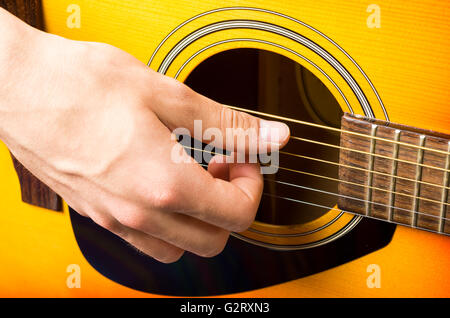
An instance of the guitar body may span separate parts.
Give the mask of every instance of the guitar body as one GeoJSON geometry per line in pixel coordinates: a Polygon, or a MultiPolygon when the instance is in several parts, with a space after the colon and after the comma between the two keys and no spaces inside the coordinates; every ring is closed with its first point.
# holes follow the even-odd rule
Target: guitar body
{"type": "MultiPolygon", "coordinates": [[[[335,117],[348,112],[450,134],[450,73],[448,35],[450,31],[449,5],[443,2],[424,2],[378,1],[376,6],[354,0],[341,3],[330,1],[181,1],[77,1],[78,7],[70,6],[72,1],[42,0],[45,31],[78,40],[106,42],[125,50],[153,69],[187,83],[197,91],[225,103],[250,108],[257,103],[264,107],[255,110],[332,125],[335,117]],[[332,100],[330,108],[322,108],[327,99],[316,101],[307,97],[316,90],[307,85],[317,82],[315,89],[326,90],[332,100]],[[283,83],[275,93],[266,94],[267,87],[279,84],[281,77],[283,83]],[[222,78],[235,79],[235,86],[223,87],[222,78]],[[253,88],[245,86],[243,79],[260,84],[253,88]],[[252,65],[259,67],[253,79],[252,65]],[[290,109],[281,106],[294,101],[290,109]]],[[[154,297],[164,295],[224,295],[250,297],[450,297],[450,237],[370,219],[339,211],[330,199],[316,197],[330,210],[320,211],[267,199],[262,203],[260,216],[248,231],[234,235],[222,254],[212,259],[204,259],[188,254],[175,264],[167,265],[160,264],[138,253],[113,235],[80,216],[64,203],[61,211],[54,211],[22,202],[20,185],[8,150],[2,143],[0,149],[1,193],[0,208],[2,219],[0,223],[0,296],[26,297],[30,296],[47,297],[154,297]],[[80,271],[81,287],[73,288],[69,282],[73,269],[80,271]]],[[[277,195],[308,199],[311,195],[282,188],[276,188],[277,195]]],[[[290,126],[293,135],[308,137],[319,133],[290,126]]],[[[289,163],[294,170],[305,163],[280,159],[280,165],[289,163]]],[[[340,142],[338,137],[324,134],[319,137],[330,143],[340,142]]],[[[339,153],[323,152],[324,157],[336,161],[339,153]]],[[[292,144],[288,150],[298,154],[300,145],[292,144]]],[[[277,181],[289,177],[280,170],[277,181]]],[[[302,179],[305,184],[314,185],[314,180],[302,179]]],[[[289,182],[297,183],[301,179],[290,177],[289,182]]],[[[316,153],[318,148],[310,148],[309,155],[316,153]]],[[[266,184],[267,191],[276,191],[266,184]]]]}

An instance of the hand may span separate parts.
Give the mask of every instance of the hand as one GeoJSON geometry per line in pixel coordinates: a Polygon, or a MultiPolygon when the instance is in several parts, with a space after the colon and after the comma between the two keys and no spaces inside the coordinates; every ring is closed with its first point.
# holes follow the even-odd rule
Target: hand
{"type": "Polygon", "coordinates": [[[281,136],[260,135],[258,142],[286,144],[290,132],[285,124],[263,121],[244,113],[234,111],[196,93],[180,82],[155,72],[129,54],[106,44],[72,41],[35,30],[0,10],[0,27],[16,34],[1,41],[0,66],[0,137],[19,161],[37,177],[49,186],[79,213],[119,236],[143,252],[163,262],[173,262],[179,259],[185,250],[210,258],[222,251],[231,231],[242,231],[248,228],[253,220],[261,197],[263,183],[258,164],[238,163],[220,163],[214,158],[206,171],[185,153],[181,152],[185,162],[176,164],[171,157],[174,147],[181,147],[171,137],[171,130],[183,126],[192,131],[194,120],[202,120],[203,128],[216,127],[223,131],[227,128],[258,128],[262,125],[279,129],[281,136]]]}

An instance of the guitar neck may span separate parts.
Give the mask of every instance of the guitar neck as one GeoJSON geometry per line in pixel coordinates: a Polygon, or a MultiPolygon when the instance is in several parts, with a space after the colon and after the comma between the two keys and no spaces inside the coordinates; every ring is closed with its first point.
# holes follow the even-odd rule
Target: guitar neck
{"type": "Polygon", "coordinates": [[[450,193],[449,189],[450,173],[450,136],[433,131],[346,114],[342,118],[342,124],[339,175],[339,194],[338,207],[343,210],[378,219],[443,234],[450,235],[450,210],[449,203],[450,193]]]}

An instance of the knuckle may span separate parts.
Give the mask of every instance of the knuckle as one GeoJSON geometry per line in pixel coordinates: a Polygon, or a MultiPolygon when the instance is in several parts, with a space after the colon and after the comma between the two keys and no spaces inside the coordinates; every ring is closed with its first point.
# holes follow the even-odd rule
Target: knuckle
{"type": "Polygon", "coordinates": [[[174,248],[170,251],[164,251],[162,255],[157,258],[159,261],[166,264],[173,263],[177,261],[183,256],[184,252],[184,250],[176,248],[174,248]]]}
{"type": "Polygon", "coordinates": [[[188,86],[183,83],[179,81],[169,77],[168,79],[167,77],[169,87],[171,92],[176,96],[178,100],[183,101],[189,100],[193,97],[194,93],[194,91],[188,87],[188,86]]]}
{"type": "Polygon", "coordinates": [[[106,43],[100,43],[99,45],[102,50],[104,60],[105,60],[110,64],[115,65],[119,64],[124,61],[128,61],[129,59],[126,53],[114,46],[106,43]]]}
{"type": "Polygon", "coordinates": [[[178,200],[178,192],[176,184],[168,184],[157,191],[153,191],[151,195],[150,203],[153,208],[160,210],[171,210],[176,209],[176,205],[178,200]]]}
{"type": "Polygon", "coordinates": [[[259,122],[255,117],[249,115],[239,111],[236,111],[227,107],[223,106],[220,110],[219,116],[220,128],[224,130],[227,128],[231,128],[235,129],[239,128],[245,130],[252,128],[258,128],[259,122]]]}
{"type": "Polygon", "coordinates": [[[120,235],[123,231],[122,225],[118,221],[111,217],[100,217],[93,219],[93,221],[102,227],[111,232],[115,234],[120,236],[120,235]]]}
{"type": "Polygon", "coordinates": [[[127,213],[126,211],[120,211],[116,216],[118,222],[124,226],[134,229],[141,230],[147,227],[147,224],[151,222],[149,222],[149,217],[142,211],[138,210],[131,213],[127,213]]]}
{"type": "Polygon", "coordinates": [[[118,222],[123,226],[143,232],[148,234],[154,236],[158,237],[166,235],[166,229],[163,223],[159,220],[157,215],[155,214],[156,212],[141,208],[137,207],[136,208],[119,210],[115,215],[118,222]]]}
{"type": "Polygon", "coordinates": [[[220,110],[219,117],[220,129],[224,131],[228,128],[234,128],[235,117],[236,117],[235,113],[233,110],[229,109],[226,107],[222,107],[220,110]]]}
{"type": "Polygon", "coordinates": [[[229,232],[223,230],[213,240],[208,240],[207,246],[201,251],[199,251],[198,255],[203,257],[207,257],[207,258],[216,256],[221,253],[224,249],[228,240],[229,236],[229,232]]]}
{"type": "Polygon", "coordinates": [[[241,215],[240,214],[239,218],[236,223],[232,224],[231,229],[232,231],[237,232],[243,232],[247,230],[252,224],[254,220],[255,216],[253,213],[245,213],[241,215]]]}
{"type": "Polygon", "coordinates": [[[177,203],[180,192],[180,188],[176,181],[178,177],[163,167],[159,169],[159,176],[164,176],[152,182],[157,186],[149,186],[149,182],[139,182],[134,184],[132,191],[136,199],[135,204],[142,209],[171,210],[177,203]]]}
{"type": "Polygon", "coordinates": [[[110,66],[111,63],[115,64],[117,62],[118,58],[116,49],[111,45],[105,43],[93,42],[89,42],[84,45],[84,49],[86,53],[89,60],[93,62],[97,62],[101,60],[110,66]]]}

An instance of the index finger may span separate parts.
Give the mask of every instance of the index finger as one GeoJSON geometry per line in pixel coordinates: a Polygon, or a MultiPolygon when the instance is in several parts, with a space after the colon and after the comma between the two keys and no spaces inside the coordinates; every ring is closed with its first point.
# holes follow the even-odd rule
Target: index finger
{"type": "MultiPolygon", "coordinates": [[[[263,186],[263,180],[258,163],[221,163],[221,174],[226,174],[227,178],[223,179],[215,177],[192,160],[190,163],[175,164],[177,169],[183,169],[182,177],[178,181],[179,186],[176,191],[178,198],[177,203],[178,207],[172,207],[171,210],[188,215],[230,231],[239,232],[246,230],[252,223],[256,214],[262,194],[263,186]]],[[[214,159],[211,164],[215,165],[214,159]]]]}

